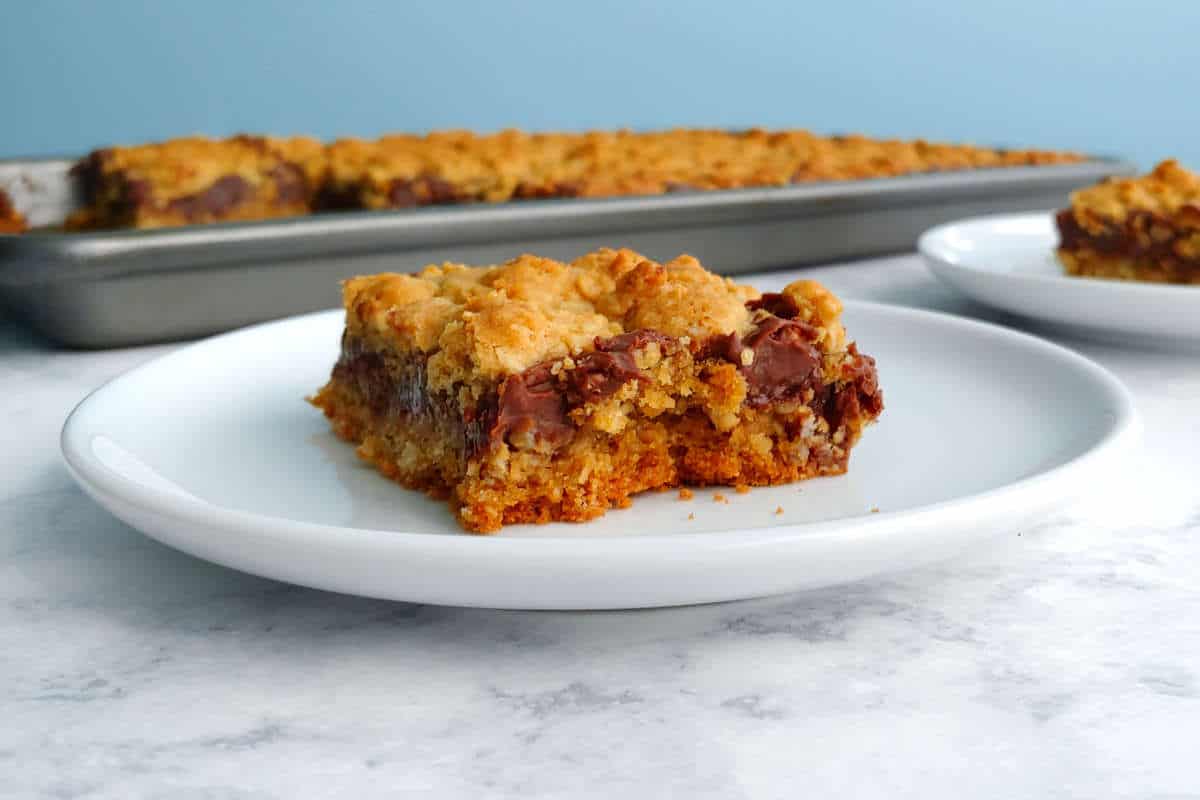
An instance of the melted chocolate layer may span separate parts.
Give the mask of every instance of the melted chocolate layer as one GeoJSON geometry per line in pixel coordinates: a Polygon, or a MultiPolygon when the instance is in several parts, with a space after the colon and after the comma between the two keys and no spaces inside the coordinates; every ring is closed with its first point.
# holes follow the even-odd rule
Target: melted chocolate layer
{"type": "Polygon", "coordinates": [[[528,199],[542,199],[569,198],[579,196],[583,188],[582,183],[575,181],[559,181],[551,184],[542,184],[522,182],[515,187],[512,197],[517,200],[528,199]]]}
{"type": "Polygon", "coordinates": [[[276,186],[276,203],[281,205],[304,202],[308,194],[308,181],[303,169],[298,165],[289,162],[280,164],[272,169],[270,175],[276,186]]]}
{"type": "MultiPolygon", "coordinates": [[[[1056,223],[1060,238],[1060,250],[1073,251],[1088,249],[1099,253],[1130,258],[1167,259],[1181,265],[1200,268],[1200,258],[1179,256],[1176,246],[1181,240],[1196,235],[1196,231],[1179,231],[1166,218],[1144,211],[1133,212],[1120,223],[1107,223],[1101,232],[1097,233],[1088,230],[1079,223],[1069,208],[1056,213],[1056,223]]],[[[1196,213],[1200,216],[1200,208],[1196,213]]]]}
{"type": "Polygon", "coordinates": [[[423,175],[412,179],[396,179],[391,182],[388,195],[391,205],[398,208],[428,205],[439,205],[460,203],[471,199],[451,183],[439,177],[431,175],[423,175]]]}
{"type": "Polygon", "coordinates": [[[219,216],[250,198],[254,192],[253,188],[243,177],[236,175],[227,175],[220,178],[205,190],[191,195],[182,196],[170,201],[167,205],[167,209],[180,212],[187,220],[192,221],[206,215],[219,216]]]}
{"type": "Polygon", "coordinates": [[[883,411],[883,398],[878,386],[876,363],[872,357],[859,353],[855,344],[850,344],[849,351],[853,357],[853,362],[843,376],[846,382],[840,390],[836,389],[836,385],[830,385],[829,397],[820,412],[827,419],[831,430],[836,430],[848,418],[860,416],[864,410],[871,417],[877,416],[883,411]]]}
{"type": "MultiPolygon", "coordinates": [[[[570,441],[576,429],[569,416],[573,409],[608,398],[630,381],[648,382],[650,378],[637,364],[632,352],[654,342],[667,354],[683,347],[677,339],[649,329],[594,340],[594,350],[575,359],[575,368],[557,373],[552,370],[553,362],[543,362],[504,379],[495,394],[486,398],[476,407],[459,410],[449,396],[431,396],[425,389],[424,362],[408,362],[390,371],[383,356],[350,337],[343,337],[342,355],[334,375],[356,385],[375,413],[437,414],[461,423],[463,448],[467,458],[496,443],[531,436],[556,448],[570,441]]],[[[771,311],[746,338],[733,334],[712,337],[696,350],[697,358],[725,361],[735,364],[748,383],[747,404],[758,408],[798,398],[811,388],[813,409],[836,429],[847,418],[865,410],[874,415],[883,409],[873,360],[849,346],[853,359],[837,384],[822,385],[821,354],[815,346],[818,330],[792,318],[798,309],[782,295],[766,295],[751,306],[771,311]]]]}

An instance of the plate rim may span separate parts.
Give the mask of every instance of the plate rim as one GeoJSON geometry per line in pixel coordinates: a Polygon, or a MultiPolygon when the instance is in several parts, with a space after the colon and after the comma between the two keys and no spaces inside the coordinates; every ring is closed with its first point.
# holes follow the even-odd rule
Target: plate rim
{"type": "Polygon", "coordinates": [[[229,338],[251,336],[263,328],[302,324],[307,320],[343,313],[336,308],[253,325],[188,344],[152,359],[109,380],[82,399],[67,417],[60,436],[61,451],[70,474],[88,492],[111,498],[174,522],[218,529],[224,532],[247,532],[284,540],[328,543],[335,536],[340,547],[386,547],[396,551],[417,550],[448,555],[472,546],[488,546],[490,555],[524,557],[529,554],[644,558],[659,553],[676,555],[701,546],[705,551],[766,546],[800,538],[870,538],[885,530],[920,525],[982,506],[1022,503],[1020,498],[1072,481],[1075,474],[1102,466],[1134,444],[1140,436],[1141,422],[1129,390],[1107,369],[1070,349],[1029,334],[985,322],[934,311],[860,300],[845,300],[846,309],[920,319],[1014,341],[1072,365],[1105,390],[1114,407],[1114,418],[1105,433],[1072,459],[1050,469],[984,491],[899,511],[872,513],[815,522],[784,524],[748,529],[732,527],[688,534],[654,533],[630,537],[577,536],[569,532],[532,537],[511,537],[500,535],[443,534],[342,526],[287,518],[233,508],[147,486],[108,467],[92,454],[87,416],[96,396],[186,353],[229,338]]]}
{"type": "Polygon", "coordinates": [[[953,257],[944,244],[947,233],[955,228],[999,222],[1050,222],[1053,240],[1053,216],[1057,210],[1039,210],[1035,211],[986,214],[965,217],[939,224],[924,231],[917,239],[917,250],[933,273],[940,276],[942,270],[961,271],[974,275],[982,275],[998,281],[1010,281],[1031,286],[1073,287],[1073,291],[1125,296],[1138,295],[1150,298],[1169,298],[1176,302],[1188,292],[1195,292],[1195,298],[1200,300],[1200,284],[1164,284],[1093,277],[1072,277],[1064,275],[1043,275],[985,268],[966,263],[953,257]]]}

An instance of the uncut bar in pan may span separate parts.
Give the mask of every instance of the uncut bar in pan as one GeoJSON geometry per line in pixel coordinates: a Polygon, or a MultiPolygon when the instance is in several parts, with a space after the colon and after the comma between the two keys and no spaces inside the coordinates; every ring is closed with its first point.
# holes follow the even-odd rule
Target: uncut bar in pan
{"type": "Polygon", "coordinates": [[[776,186],[807,182],[873,179],[925,172],[1062,163],[1082,160],[1076,154],[1034,150],[1008,150],[914,141],[876,140],[861,136],[822,137],[806,131],[676,129],[656,132],[604,131],[528,134],[514,129],[481,136],[465,131],[439,131],[426,136],[394,135],[371,141],[345,138],[329,147],[329,175],[317,206],[332,209],[374,209],[547,198],[601,197],[776,186]]]}

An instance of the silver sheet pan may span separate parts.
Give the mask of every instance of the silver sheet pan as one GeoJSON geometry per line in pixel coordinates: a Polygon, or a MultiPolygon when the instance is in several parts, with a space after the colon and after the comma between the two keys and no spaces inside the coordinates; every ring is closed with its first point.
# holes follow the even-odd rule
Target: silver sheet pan
{"type": "MultiPolygon", "coordinates": [[[[339,304],[338,280],[348,276],[381,271],[411,271],[432,262],[496,263],[526,251],[566,260],[601,246],[630,247],[663,261],[686,251],[720,273],[734,274],[910,250],[920,232],[935,224],[970,215],[1063,206],[1070,191],[1109,175],[1133,173],[1132,166],[1119,160],[1098,158],[1077,164],[926,174],[878,180],[594,200],[576,199],[327,214],[292,219],[142,231],[64,233],[50,229],[0,238],[0,303],[52,340],[70,347],[101,348],[192,337],[339,304]]],[[[68,173],[70,160],[0,161],[0,183],[35,226],[57,226],[79,203],[78,190],[68,173]]]]}

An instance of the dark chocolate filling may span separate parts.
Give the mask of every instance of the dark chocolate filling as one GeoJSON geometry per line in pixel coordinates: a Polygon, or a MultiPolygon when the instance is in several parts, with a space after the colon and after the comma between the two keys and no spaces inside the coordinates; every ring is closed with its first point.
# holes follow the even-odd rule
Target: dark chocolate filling
{"type": "Polygon", "coordinates": [[[308,195],[308,180],[302,168],[297,164],[286,162],[275,166],[269,173],[276,186],[276,204],[281,205],[300,203],[304,202],[308,195]]]}
{"type": "Polygon", "coordinates": [[[1099,233],[1092,232],[1082,226],[1069,208],[1056,213],[1056,223],[1060,238],[1060,250],[1073,251],[1086,249],[1109,255],[1131,258],[1168,259],[1181,265],[1200,268],[1200,258],[1181,257],[1175,249],[1180,240],[1196,235],[1196,231],[1179,231],[1172,226],[1169,220],[1153,213],[1142,211],[1131,212],[1125,220],[1119,223],[1107,222],[1099,233]]]}
{"type": "Polygon", "coordinates": [[[834,383],[826,387],[826,398],[819,411],[829,424],[831,430],[837,430],[847,418],[859,416],[865,410],[870,417],[878,416],[883,410],[882,394],[879,390],[875,360],[871,357],[859,353],[855,344],[851,344],[849,349],[854,358],[844,389],[839,391],[834,383]]]}
{"type": "MultiPolygon", "coordinates": [[[[414,362],[401,368],[399,376],[388,369],[383,356],[364,347],[360,341],[344,335],[341,355],[334,376],[355,384],[375,413],[438,414],[450,420],[461,419],[464,452],[469,457],[499,441],[510,441],[512,436],[532,436],[556,448],[568,442],[576,431],[569,415],[574,408],[609,397],[630,381],[651,380],[638,366],[631,352],[655,341],[666,353],[682,346],[677,339],[649,329],[594,340],[594,350],[575,359],[575,367],[560,378],[552,370],[552,362],[543,362],[504,379],[495,395],[486,398],[476,407],[464,409],[460,415],[450,395],[430,396],[425,390],[424,362],[414,362]]],[[[882,409],[874,361],[850,346],[854,361],[840,383],[825,385],[822,380],[821,355],[814,344],[819,332],[811,326],[781,315],[796,315],[798,308],[783,295],[766,295],[748,306],[780,311],[762,319],[753,332],[743,338],[737,334],[714,336],[696,348],[697,358],[725,361],[736,365],[748,383],[747,405],[759,407],[800,398],[811,390],[811,407],[836,429],[847,417],[859,415],[863,409],[876,416],[882,409]],[[754,355],[747,365],[742,354],[747,349],[754,355]]]]}
{"type": "Polygon", "coordinates": [[[103,206],[106,215],[113,218],[130,217],[138,208],[152,205],[154,193],[149,180],[131,177],[127,171],[121,170],[114,173],[110,182],[105,180],[104,163],[111,155],[111,150],[96,150],[71,168],[70,174],[78,180],[84,206],[103,206]],[[101,197],[102,191],[107,186],[116,187],[112,197],[101,197]]]}
{"type": "Polygon", "coordinates": [[[755,330],[743,339],[738,333],[713,336],[705,346],[705,355],[722,359],[736,365],[747,382],[747,403],[758,408],[775,402],[798,398],[808,388],[816,388],[821,379],[821,354],[813,344],[819,335],[817,329],[802,322],[773,315],[762,319],[755,330]],[[744,362],[742,354],[747,349],[752,354],[749,363],[744,362]]]}
{"type": "Polygon", "coordinates": [[[238,175],[227,175],[220,178],[206,189],[200,192],[175,198],[166,205],[168,209],[182,214],[187,220],[192,221],[205,216],[218,217],[234,208],[253,196],[254,192],[253,188],[245,179],[238,175]]]}
{"type": "Polygon", "coordinates": [[[774,292],[762,294],[759,299],[747,301],[746,308],[752,311],[762,309],[769,313],[784,319],[793,319],[799,314],[800,308],[790,296],[774,292]]]}
{"type": "Polygon", "coordinates": [[[540,364],[507,378],[501,386],[494,423],[487,433],[492,441],[507,440],[511,434],[531,434],[556,447],[571,439],[574,429],[568,417],[568,404],[566,395],[560,390],[548,364],[540,364]]]}
{"type": "Polygon", "coordinates": [[[521,182],[515,188],[511,197],[516,200],[533,199],[549,199],[578,197],[582,191],[583,185],[580,181],[558,181],[549,184],[521,182]]]}
{"type": "Polygon", "coordinates": [[[334,376],[340,380],[352,383],[365,398],[375,415],[386,415],[400,412],[410,414],[425,414],[435,410],[435,400],[425,389],[425,366],[423,360],[408,360],[401,365],[399,377],[389,369],[382,354],[366,347],[361,340],[343,333],[340,359],[334,369],[334,376]]]}
{"type": "Polygon", "coordinates": [[[95,203],[97,198],[102,172],[103,161],[109,151],[103,150],[96,150],[72,166],[69,174],[77,179],[84,204],[91,205],[95,203]]]}
{"type": "Polygon", "coordinates": [[[314,208],[318,211],[332,211],[361,209],[362,205],[359,192],[359,187],[355,184],[335,184],[331,182],[327,182],[319,188],[314,199],[314,208]]]}
{"type": "Polygon", "coordinates": [[[456,204],[472,199],[453,184],[439,177],[431,175],[424,175],[409,179],[394,179],[389,186],[388,197],[391,206],[399,208],[432,205],[456,204]]]}

